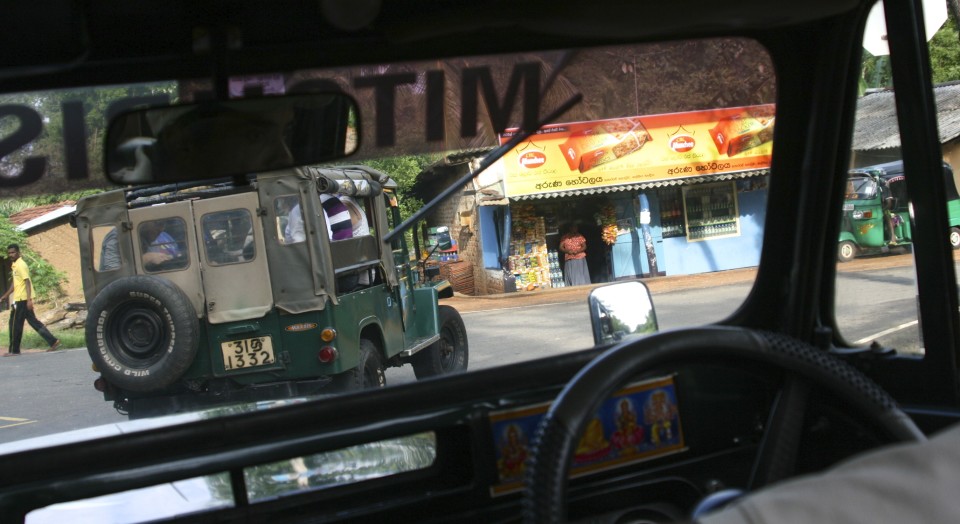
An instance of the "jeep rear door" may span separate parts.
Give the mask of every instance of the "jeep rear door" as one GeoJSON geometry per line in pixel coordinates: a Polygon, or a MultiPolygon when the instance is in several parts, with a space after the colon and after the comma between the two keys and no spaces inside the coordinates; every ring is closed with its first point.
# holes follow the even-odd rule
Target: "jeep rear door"
{"type": "Polygon", "coordinates": [[[193,219],[191,201],[184,201],[133,209],[128,212],[132,225],[133,245],[137,274],[154,276],[168,280],[175,284],[186,294],[199,316],[203,316],[203,296],[201,286],[200,265],[196,256],[196,240],[194,230],[190,225],[193,219]],[[161,225],[166,234],[175,239],[180,256],[180,260],[153,265],[146,263],[150,256],[151,246],[155,239],[151,237],[150,232],[155,225],[161,225]]]}
{"type": "Polygon", "coordinates": [[[263,317],[273,306],[272,292],[262,230],[257,216],[258,198],[256,193],[251,192],[195,201],[193,207],[202,268],[202,281],[207,318],[211,324],[216,324],[263,317]]]}

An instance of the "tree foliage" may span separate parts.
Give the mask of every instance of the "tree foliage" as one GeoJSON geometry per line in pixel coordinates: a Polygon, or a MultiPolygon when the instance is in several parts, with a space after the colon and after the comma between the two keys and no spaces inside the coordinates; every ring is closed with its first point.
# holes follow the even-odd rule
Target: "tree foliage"
{"type": "MultiPolygon", "coordinates": [[[[938,84],[955,81],[960,81],[960,35],[958,35],[957,23],[951,12],[947,20],[930,41],[928,45],[933,84],[938,84]]],[[[889,56],[874,56],[865,50],[861,73],[861,92],[866,88],[892,88],[892,81],[889,56]]]]}
{"type": "Polygon", "coordinates": [[[936,84],[960,80],[960,36],[957,29],[957,23],[951,14],[946,22],[934,36],[929,45],[929,49],[932,72],[932,80],[936,84]]]}
{"type": "MultiPolygon", "coordinates": [[[[5,94],[0,96],[0,105],[10,104],[29,107],[39,115],[43,123],[40,135],[28,144],[0,159],[0,176],[9,177],[19,174],[26,159],[32,157],[44,158],[46,163],[45,173],[41,180],[25,188],[23,194],[52,193],[63,190],[67,183],[66,160],[64,145],[64,106],[79,102],[81,106],[82,122],[86,137],[87,165],[90,177],[84,181],[70,181],[69,186],[75,190],[102,186],[105,179],[103,172],[103,145],[108,114],[115,103],[127,98],[157,95],[168,95],[172,100],[176,95],[176,82],[127,86],[97,87],[68,90],[5,94]]],[[[9,136],[24,124],[16,117],[0,118],[0,137],[9,136]]],[[[17,192],[9,189],[7,194],[17,192]]]]}
{"type": "Polygon", "coordinates": [[[364,161],[369,166],[391,176],[398,183],[399,203],[402,218],[406,219],[423,206],[423,202],[413,194],[412,190],[418,174],[429,166],[439,160],[440,155],[417,155],[415,156],[402,156],[364,161]]]}
{"type": "MultiPolygon", "coordinates": [[[[6,246],[14,243],[20,245],[21,255],[30,269],[31,281],[36,298],[40,301],[52,300],[64,295],[62,284],[66,279],[66,274],[56,269],[29,247],[26,234],[16,229],[16,226],[4,217],[0,217],[0,246],[5,250],[6,246]]],[[[8,281],[7,285],[11,285],[8,281]]]]}

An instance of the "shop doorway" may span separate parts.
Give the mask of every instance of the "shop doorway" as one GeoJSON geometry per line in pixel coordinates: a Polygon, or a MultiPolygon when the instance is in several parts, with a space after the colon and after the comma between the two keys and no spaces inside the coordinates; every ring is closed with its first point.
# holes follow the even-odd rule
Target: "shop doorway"
{"type": "Polygon", "coordinates": [[[602,240],[601,231],[601,227],[596,225],[590,214],[591,220],[584,221],[579,225],[579,230],[587,242],[587,262],[591,280],[591,283],[601,283],[609,281],[609,247],[602,240]]]}
{"type": "Polygon", "coordinates": [[[604,195],[594,197],[585,197],[560,201],[555,212],[561,225],[561,234],[565,225],[570,224],[576,224],[580,233],[584,236],[587,244],[587,262],[591,283],[602,283],[611,281],[611,248],[603,240],[602,234],[603,228],[602,224],[598,224],[598,217],[602,216],[605,206],[609,205],[609,199],[604,195]]]}

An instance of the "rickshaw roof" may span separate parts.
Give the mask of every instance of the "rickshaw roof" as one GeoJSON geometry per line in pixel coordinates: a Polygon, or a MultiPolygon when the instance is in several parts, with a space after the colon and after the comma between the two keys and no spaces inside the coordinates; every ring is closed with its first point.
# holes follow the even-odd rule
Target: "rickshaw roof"
{"type": "MultiPolygon", "coordinates": [[[[862,167],[850,170],[848,175],[870,175],[877,176],[884,185],[905,180],[905,176],[902,159],[890,162],[862,167]]],[[[943,166],[944,180],[949,199],[955,199],[959,198],[956,187],[951,166],[943,161],[943,166]]]]}
{"type": "Polygon", "coordinates": [[[856,174],[865,174],[877,176],[885,182],[892,178],[903,175],[903,162],[901,160],[891,162],[861,167],[854,169],[849,172],[851,175],[856,174]]]}

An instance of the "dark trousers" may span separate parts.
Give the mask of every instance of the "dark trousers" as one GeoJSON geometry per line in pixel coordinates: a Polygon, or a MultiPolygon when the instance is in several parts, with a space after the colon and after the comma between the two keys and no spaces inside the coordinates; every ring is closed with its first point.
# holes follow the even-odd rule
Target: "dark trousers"
{"type": "Polygon", "coordinates": [[[20,353],[20,346],[23,333],[24,321],[25,321],[52,346],[57,340],[36,316],[34,312],[27,307],[27,301],[18,301],[13,304],[13,310],[11,311],[9,324],[10,342],[9,353],[20,353]]]}

